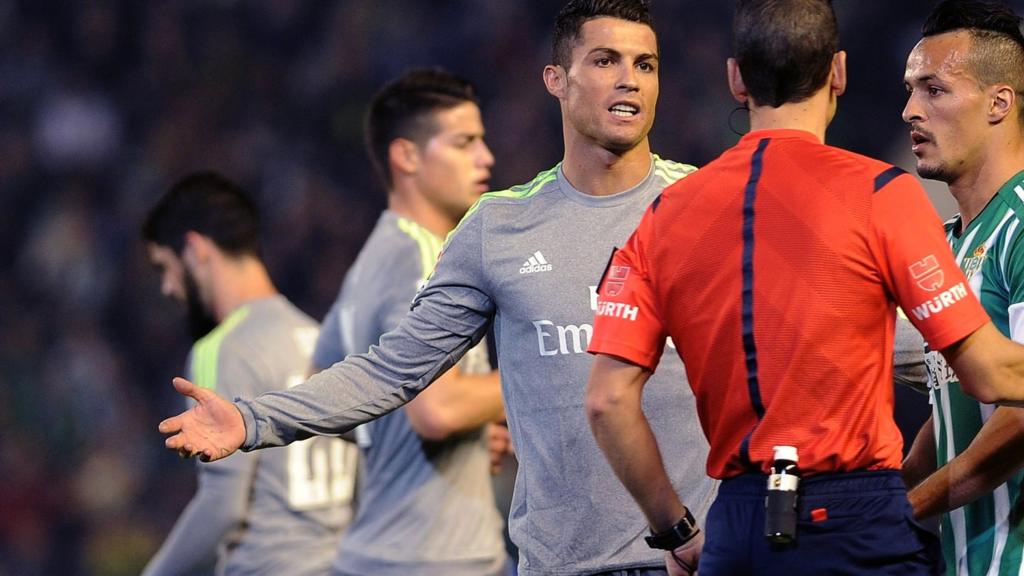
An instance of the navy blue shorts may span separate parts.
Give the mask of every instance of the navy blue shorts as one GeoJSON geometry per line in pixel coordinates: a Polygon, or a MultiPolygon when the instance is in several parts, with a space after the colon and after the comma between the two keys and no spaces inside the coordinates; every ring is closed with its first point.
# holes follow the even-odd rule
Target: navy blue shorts
{"type": "Polygon", "coordinates": [[[820,475],[803,479],[800,487],[799,516],[796,542],[789,545],[772,544],[764,536],[765,497],[766,475],[751,474],[723,481],[706,520],[706,539],[699,565],[699,576],[732,576],[917,575],[940,574],[941,556],[938,538],[914,519],[899,472],[887,470],[820,475]]]}

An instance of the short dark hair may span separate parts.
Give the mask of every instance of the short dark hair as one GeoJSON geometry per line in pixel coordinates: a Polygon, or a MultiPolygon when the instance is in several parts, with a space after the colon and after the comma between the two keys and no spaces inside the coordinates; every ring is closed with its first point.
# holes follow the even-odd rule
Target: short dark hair
{"type": "Polygon", "coordinates": [[[838,23],[830,0],[738,0],[733,27],[735,57],[749,95],[757,104],[778,107],[784,104],[804,101],[822,88],[827,81],[833,57],[839,46],[838,23]]]}
{"type": "Polygon", "coordinates": [[[388,161],[388,150],[391,142],[398,138],[406,138],[420,145],[433,136],[438,127],[432,115],[436,111],[450,109],[467,102],[480,105],[473,85],[465,79],[440,68],[410,69],[384,86],[373,96],[365,118],[364,135],[366,148],[374,167],[386,188],[390,189],[393,184],[388,161]]]}
{"type": "Polygon", "coordinates": [[[186,232],[193,231],[209,238],[225,253],[236,256],[247,255],[260,257],[259,230],[259,216],[257,208],[241,187],[217,173],[209,170],[188,175],[176,183],[158,200],[145,219],[142,228],[142,236],[144,241],[171,248],[176,254],[181,255],[184,249],[186,232]]]}
{"type": "Polygon", "coordinates": [[[654,29],[654,21],[649,9],[649,0],[570,0],[562,8],[556,17],[552,42],[552,62],[567,69],[571,66],[572,50],[580,38],[582,25],[590,20],[601,17],[610,17],[642,24],[654,29]]]}
{"type": "Polygon", "coordinates": [[[1021,18],[1004,2],[985,0],[945,0],[935,7],[922,28],[922,36],[928,37],[954,31],[964,30],[970,34],[971,48],[968,58],[969,65],[980,83],[986,86],[1002,83],[1011,85],[1018,94],[1019,110],[1024,110],[1024,36],[1021,29],[1021,18]]]}

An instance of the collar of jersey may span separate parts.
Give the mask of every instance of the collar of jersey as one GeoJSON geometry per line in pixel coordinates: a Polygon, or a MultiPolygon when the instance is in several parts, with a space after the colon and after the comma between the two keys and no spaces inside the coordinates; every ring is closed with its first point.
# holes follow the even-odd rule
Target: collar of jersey
{"type": "Polygon", "coordinates": [[[655,158],[652,153],[648,174],[636,185],[626,190],[609,195],[599,196],[588,194],[577,189],[566,179],[560,163],[557,175],[557,182],[560,189],[569,199],[579,203],[594,206],[614,206],[628,202],[635,196],[651,184],[654,176],[655,158]]]}
{"type": "Polygon", "coordinates": [[[741,142],[758,141],[766,138],[775,139],[799,139],[821,144],[816,135],[808,131],[797,129],[764,129],[749,132],[741,138],[741,142]]]}

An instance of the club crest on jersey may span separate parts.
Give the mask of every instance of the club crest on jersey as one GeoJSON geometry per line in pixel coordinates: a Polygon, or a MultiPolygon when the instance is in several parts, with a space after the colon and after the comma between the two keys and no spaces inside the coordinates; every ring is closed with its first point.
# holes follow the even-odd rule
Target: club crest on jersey
{"type": "Polygon", "coordinates": [[[943,286],[944,282],[944,275],[943,271],[940,267],[937,258],[933,255],[929,255],[921,260],[912,264],[909,267],[909,271],[917,283],[919,287],[927,291],[932,292],[937,290],[943,286]]]}
{"type": "Polygon", "coordinates": [[[970,280],[981,268],[986,257],[986,246],[980,245],[974,251],[972,257],[965,259],[961,267],[966,277],[970,280]]]}

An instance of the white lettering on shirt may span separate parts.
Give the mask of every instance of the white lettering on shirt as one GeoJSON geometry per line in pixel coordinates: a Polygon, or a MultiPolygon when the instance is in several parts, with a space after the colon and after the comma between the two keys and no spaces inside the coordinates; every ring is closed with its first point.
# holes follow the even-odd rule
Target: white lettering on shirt
{"type": "Polygon", "coordinates": [[[926,319],[932,315],[937,314],[950,307],[959,301],[968,296],[968,290],[962,282],[927,301],[913,308],[911,311],[915,318],[922,320],[926,319]]]}

